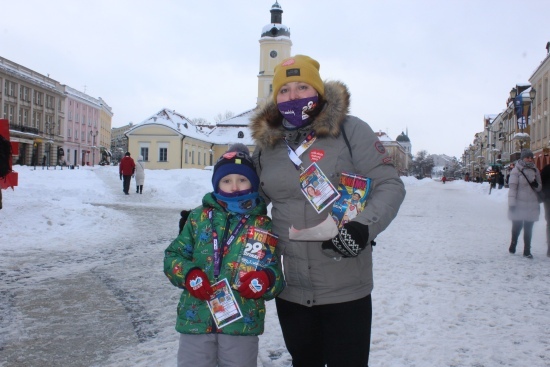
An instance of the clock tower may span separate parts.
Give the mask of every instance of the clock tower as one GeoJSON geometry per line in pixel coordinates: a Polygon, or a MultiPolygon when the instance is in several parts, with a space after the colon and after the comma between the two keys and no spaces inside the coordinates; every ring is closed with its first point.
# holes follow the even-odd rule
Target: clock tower
{"type": "Polygon", "coordinates": [[[271,15],[271,22],[263,27],[261,37],[259,41],[260,45],[260,67],[258,77],[258,93],[257,104],[260,105],[268,99],[272,91],[272,82],[274,74],[274,69],[282,60],[291,56],[291,49],[292,43],[290,39],[290,29],[282,24],[282,16],[283,10],[277,1],[273,4],[270,11],[271,15]]]}

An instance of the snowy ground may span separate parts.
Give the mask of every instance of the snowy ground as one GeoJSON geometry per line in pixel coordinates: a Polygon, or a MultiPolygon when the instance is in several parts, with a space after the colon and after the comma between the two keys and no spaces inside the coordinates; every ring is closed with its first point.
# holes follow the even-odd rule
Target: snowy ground
{"type": "MultiPolygon", "coordinates": [[[[166,280],[162,271],[163,250],[177,234],[180,209],[198,206],[204,193],[210,190],[211,171],[197,170],[146,171],[144,195],[123,195],[117,167],[90,167],[73,170],[45,170],[17,166],[20,186],[3,192],[4,208],[0,212],[0,367],[39,366],[174,366],[178,336],[174,329],[176,307],[179,291],[166,280]]],[[[375,278],[371,363],[375,367],[431,367],[550,366],[550,259],[546,255],[543,217],[535,226],[531,261],[507,252],[511,225],[506,216],[506,189],[490,191],[488,185],[457,181],[445,183],[405,178],[407,196],[396,220],[378,239],[374,250],[375,278]]],[[[269,302],[266,332],[260,339],[260,364],[266,367],[287,367],[290,360],[280,333],[273,302],[269,302]]]]}

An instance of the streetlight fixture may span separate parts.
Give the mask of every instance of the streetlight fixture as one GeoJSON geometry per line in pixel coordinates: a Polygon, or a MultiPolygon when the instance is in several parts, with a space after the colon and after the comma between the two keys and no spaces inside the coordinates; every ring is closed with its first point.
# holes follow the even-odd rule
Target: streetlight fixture
{"type": "Polygon", "coordinates": [[[517,87],[512,89],[510,92],[510,97],[513,101],[514,105],[514,110],[516,115],[518,127],[519,127],[521,132],[521,136],[517,138],[520,143],[520,152],[523,148],[524,141],[529,141],[530,137],[524,135],[524,130],[528,125],[529,121],[529,117],[531,113],[531,107],[536,96],[536,90],[532,86],[529,92],[529,102],[523,101],[522,94],[523,90],[528,89],[525,86],[521,91],[519,86],[515,86],[517,87]]]}

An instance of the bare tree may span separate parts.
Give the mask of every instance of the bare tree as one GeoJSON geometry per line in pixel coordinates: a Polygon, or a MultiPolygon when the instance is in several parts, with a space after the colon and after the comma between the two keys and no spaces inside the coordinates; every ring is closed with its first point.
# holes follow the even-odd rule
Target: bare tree
{"type": "Polygon", "coordinates": [[[202,118],[194,118],[190,120],[194,123],[194,125],[198,126],[203,125],[210,125],[210,124],[206,119],[202,118]]]}
{"type": "Polygon", "coordinates": [[[224,114],[220,113],[219,113],[214,117],[214,121],[217,123],[228,119],[234,116],[234,113],[230,111],[226,111],[224,114]]]}

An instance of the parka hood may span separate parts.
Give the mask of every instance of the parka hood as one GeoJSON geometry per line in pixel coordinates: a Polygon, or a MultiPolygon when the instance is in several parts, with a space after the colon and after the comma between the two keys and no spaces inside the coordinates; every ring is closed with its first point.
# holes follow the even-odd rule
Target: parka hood
{"type": "MultiPolygon", "coordinates": [[[[317,137],[331,136],[338,137],[341,130],[341,126],[349,112],[350,100],[350,94],[346,85],[339,81],[330,81],[324,82],[325,94],[325,102],[322,110],[309,127],[315,130],[317,137]]],[[[252,137],[260,148],[272,147],[279,142],[285,135],[286,130],[282,127],[282,117],[275,102],[270,98],[264,106],[260,107],[251,119],[250,127],[252,137]]]]}

